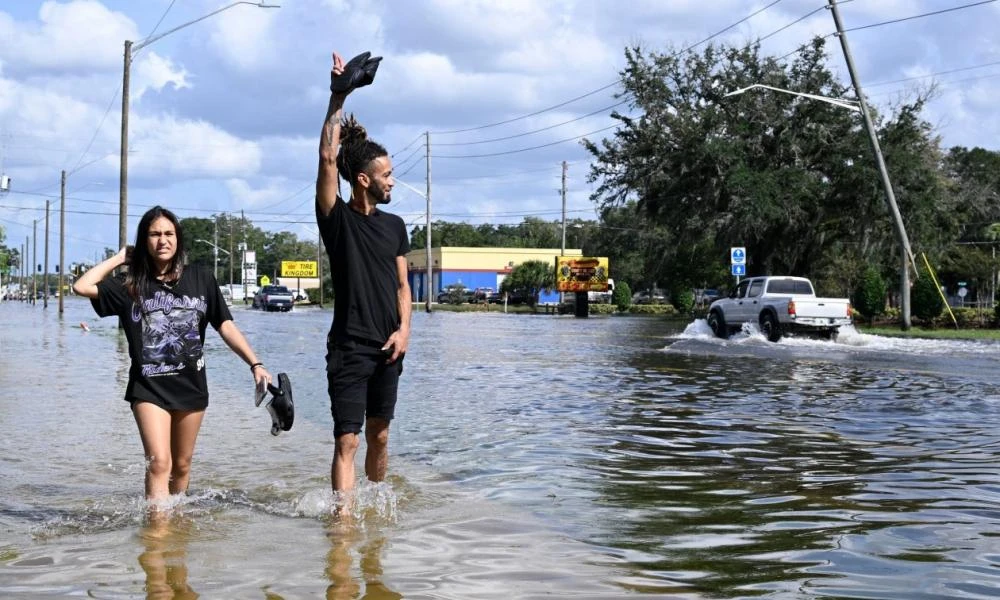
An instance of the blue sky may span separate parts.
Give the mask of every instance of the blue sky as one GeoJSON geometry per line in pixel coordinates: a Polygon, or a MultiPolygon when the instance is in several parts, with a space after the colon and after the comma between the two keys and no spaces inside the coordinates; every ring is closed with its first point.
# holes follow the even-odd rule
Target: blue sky
{"type": "MultiPolygon", "coordinates": [[[[347,105],[393,155],[398,179],[425,190],[424,132],[430,132],[433,218],[474,223],[518,222],[527,214],[554,221],[561,218],[561,161],[568,161],[567,206],[569,218],[595,218],[586,174],[589,160],[578,139],[613,125],[606,108],[616,103],[613,84],[623,64],[623,47],[637,43],[658,51],[693,44],[759,11],[757,15],[720,35],[718,41],[742,45],[814,13],[762,42],[764,53],[783,56],[812,37],[835,30],[825,0],[638,0],[625,4],[608,0],[412,0],[275,0],[277,10],[239,5],[166,36],[138,52],[132,68],[129,173],[129,237],[144,209],[162,203],[183,217],[242,211],[259,226],[315,239],[311,185],[315,179],[317,138],[328,97],[330,52],[335,48],[347,58],[365,49],[385,57],[374,85],[352,94],[347,105]]],[[[68,262],[94,259],[105,247],[117,247],[119,149],[123,42],[162,33],[230,4],[207,0],[19,1],[0,4],[0,169],[13,179],[12,191],[0,197],[0,221],[10,246],[21,245],[37,219],[42,240],[46,199],[50,204],[50,263],[58,260],[58,202],[60,170],[69,170],[66,233],[68,262]]],[[[1000,93],[1000,1],[849,33],[849,39],[865,90],[882,111],[934,81],[940,85],[925,114],[946,146],[999,148],[1000,126],[995,107],[1000,93]]],[[[858,27],[972,4],[977,0],[851,0],[840,7],[846,28],[858,27]]],[[[425,198],[398,183],[390,209],[412,224],[424,222],[425,198]]],[[[840,45],[830,38],[830,65],[847,80],[840,45]]]]}

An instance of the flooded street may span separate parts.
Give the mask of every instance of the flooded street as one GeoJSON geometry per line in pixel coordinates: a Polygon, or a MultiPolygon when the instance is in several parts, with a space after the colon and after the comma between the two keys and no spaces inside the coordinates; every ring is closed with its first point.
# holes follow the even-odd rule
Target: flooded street
{"type": "Polygon", "coordinates": [[[114,319],[97,320],[88,302],[70,297],[61,320],[54,299],[48,309],[7,302],[0,304],[0,584],[0,597],[191,598],[533,598],[992,598],[1000,596],[1000,381],[997,343],[891,339],[844,332],[836,342],[788,339],[772,345],[756,334],[715,340],[703,321],[672,323],[650,317],[567,317],[416,311],[395,420],[391,427],[389,479],[360,487],[354,527],[330,529],[329,464],[333,443],[323,359],[331,312],[301,307],[288,314],[233,308],[234,317],[271,373],[288,372],[295,390],[296,414],[294,428],[274,438],[266,410],[253,406],[252,380],[245,365],[209,330],[206,353],[211,400],[195,454],[190,491],[168,524],[147,524],[142,503],[143,459],[136,428],[123,396],[129,361],[114,319]]]}

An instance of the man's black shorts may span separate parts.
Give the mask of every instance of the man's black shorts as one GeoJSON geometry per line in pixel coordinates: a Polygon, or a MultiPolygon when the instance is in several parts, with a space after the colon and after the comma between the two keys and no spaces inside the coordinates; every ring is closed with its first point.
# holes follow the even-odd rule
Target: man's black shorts
{"type": "Polygon", "coordinates": [[[375,417],[391,422],[397,398],[398,380],[403,368],[403,355],[391,364],[386,364],[387,355],[382,352],[380,344],[352,338],[330,338],[327,345],[327,363],[328,391],[330,396],[335,438],[346,433],[360,433],[366,418],[375,417]]]}

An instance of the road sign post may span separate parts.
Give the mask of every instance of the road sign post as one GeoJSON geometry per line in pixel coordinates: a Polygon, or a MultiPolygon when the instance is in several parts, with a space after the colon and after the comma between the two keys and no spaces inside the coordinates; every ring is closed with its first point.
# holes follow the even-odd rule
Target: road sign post
{"type": "Polygon", "coordinates": [[[737,280],[737,284],[739,284],[739,278],[745,276],[746,272],[746,251],[745,247],[731,247],[731,269],[733,276],[735,276],[737,280]]]}

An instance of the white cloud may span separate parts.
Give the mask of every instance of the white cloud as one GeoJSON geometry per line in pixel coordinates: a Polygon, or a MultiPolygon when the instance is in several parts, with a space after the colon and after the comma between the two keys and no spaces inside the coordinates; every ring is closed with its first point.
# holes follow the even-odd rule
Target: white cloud
{"type": "Polygon", "coordinates": [[[228,63],[240,69],[248,71],[280,63],[284,58],[274,51],[280,46],[275,38],[276,32],[273,25],[280,9],[255,8],[251,6],[239,6],[217,19],[213,24],[214,30],[211,36],[211,43],[228,63]]]}
{"type": "Polygon", "coordinates": [[[192,177],[217,178],[245,177],[260,171],[262,152],[258,143],[239,138],[207,122],[183,120],[167,115],[156,115],[151,117],[130,118],[129,171],[140,176],[160,178],[192,177]]]}
{"type": "Polygon", "coordinates": [[[136,99],[141,98],[145,92],[151,89],[160,92],[166,85],[171,85],[176,89],[188,88],[192,86],[188,81],[188,71],[182,67],[176,67],[170,59],[162,57],[153,52],[149,52],[142,55],[133,65],[132,71],[131,96],[136,99]]]}
{"type": "Polygon", "coordinates": [[[46,2],[40,6],[37,23],[19,23],[7,15],[0,14],[0,37],[4,42],[0,47],[0,57],[20,71],[45,70],[67,72],[83,69],[121,69],[125,39],[136,39],[138,33],[134,22],[124,14],[111,11],[97,0],[76,0],[68,3],[46,2]]]}
{"type": "MultiPolygon", "coordinates": [[[[234,178],[226,180],[225,184],[230,194],[234,206],[244,207],[248,209],[265,210],[272,212],[278,212],[295,208],[297,213],[302,212],[301,205],[312,199],[314,195],[308,189],[298,194],[295,193],[301,189],[303,184],[280,177],[266,180],[266,184],[257,188],[244,178],[234,178]]],[[[306,207],[311,209],[312,205],[306,207]]]]}

